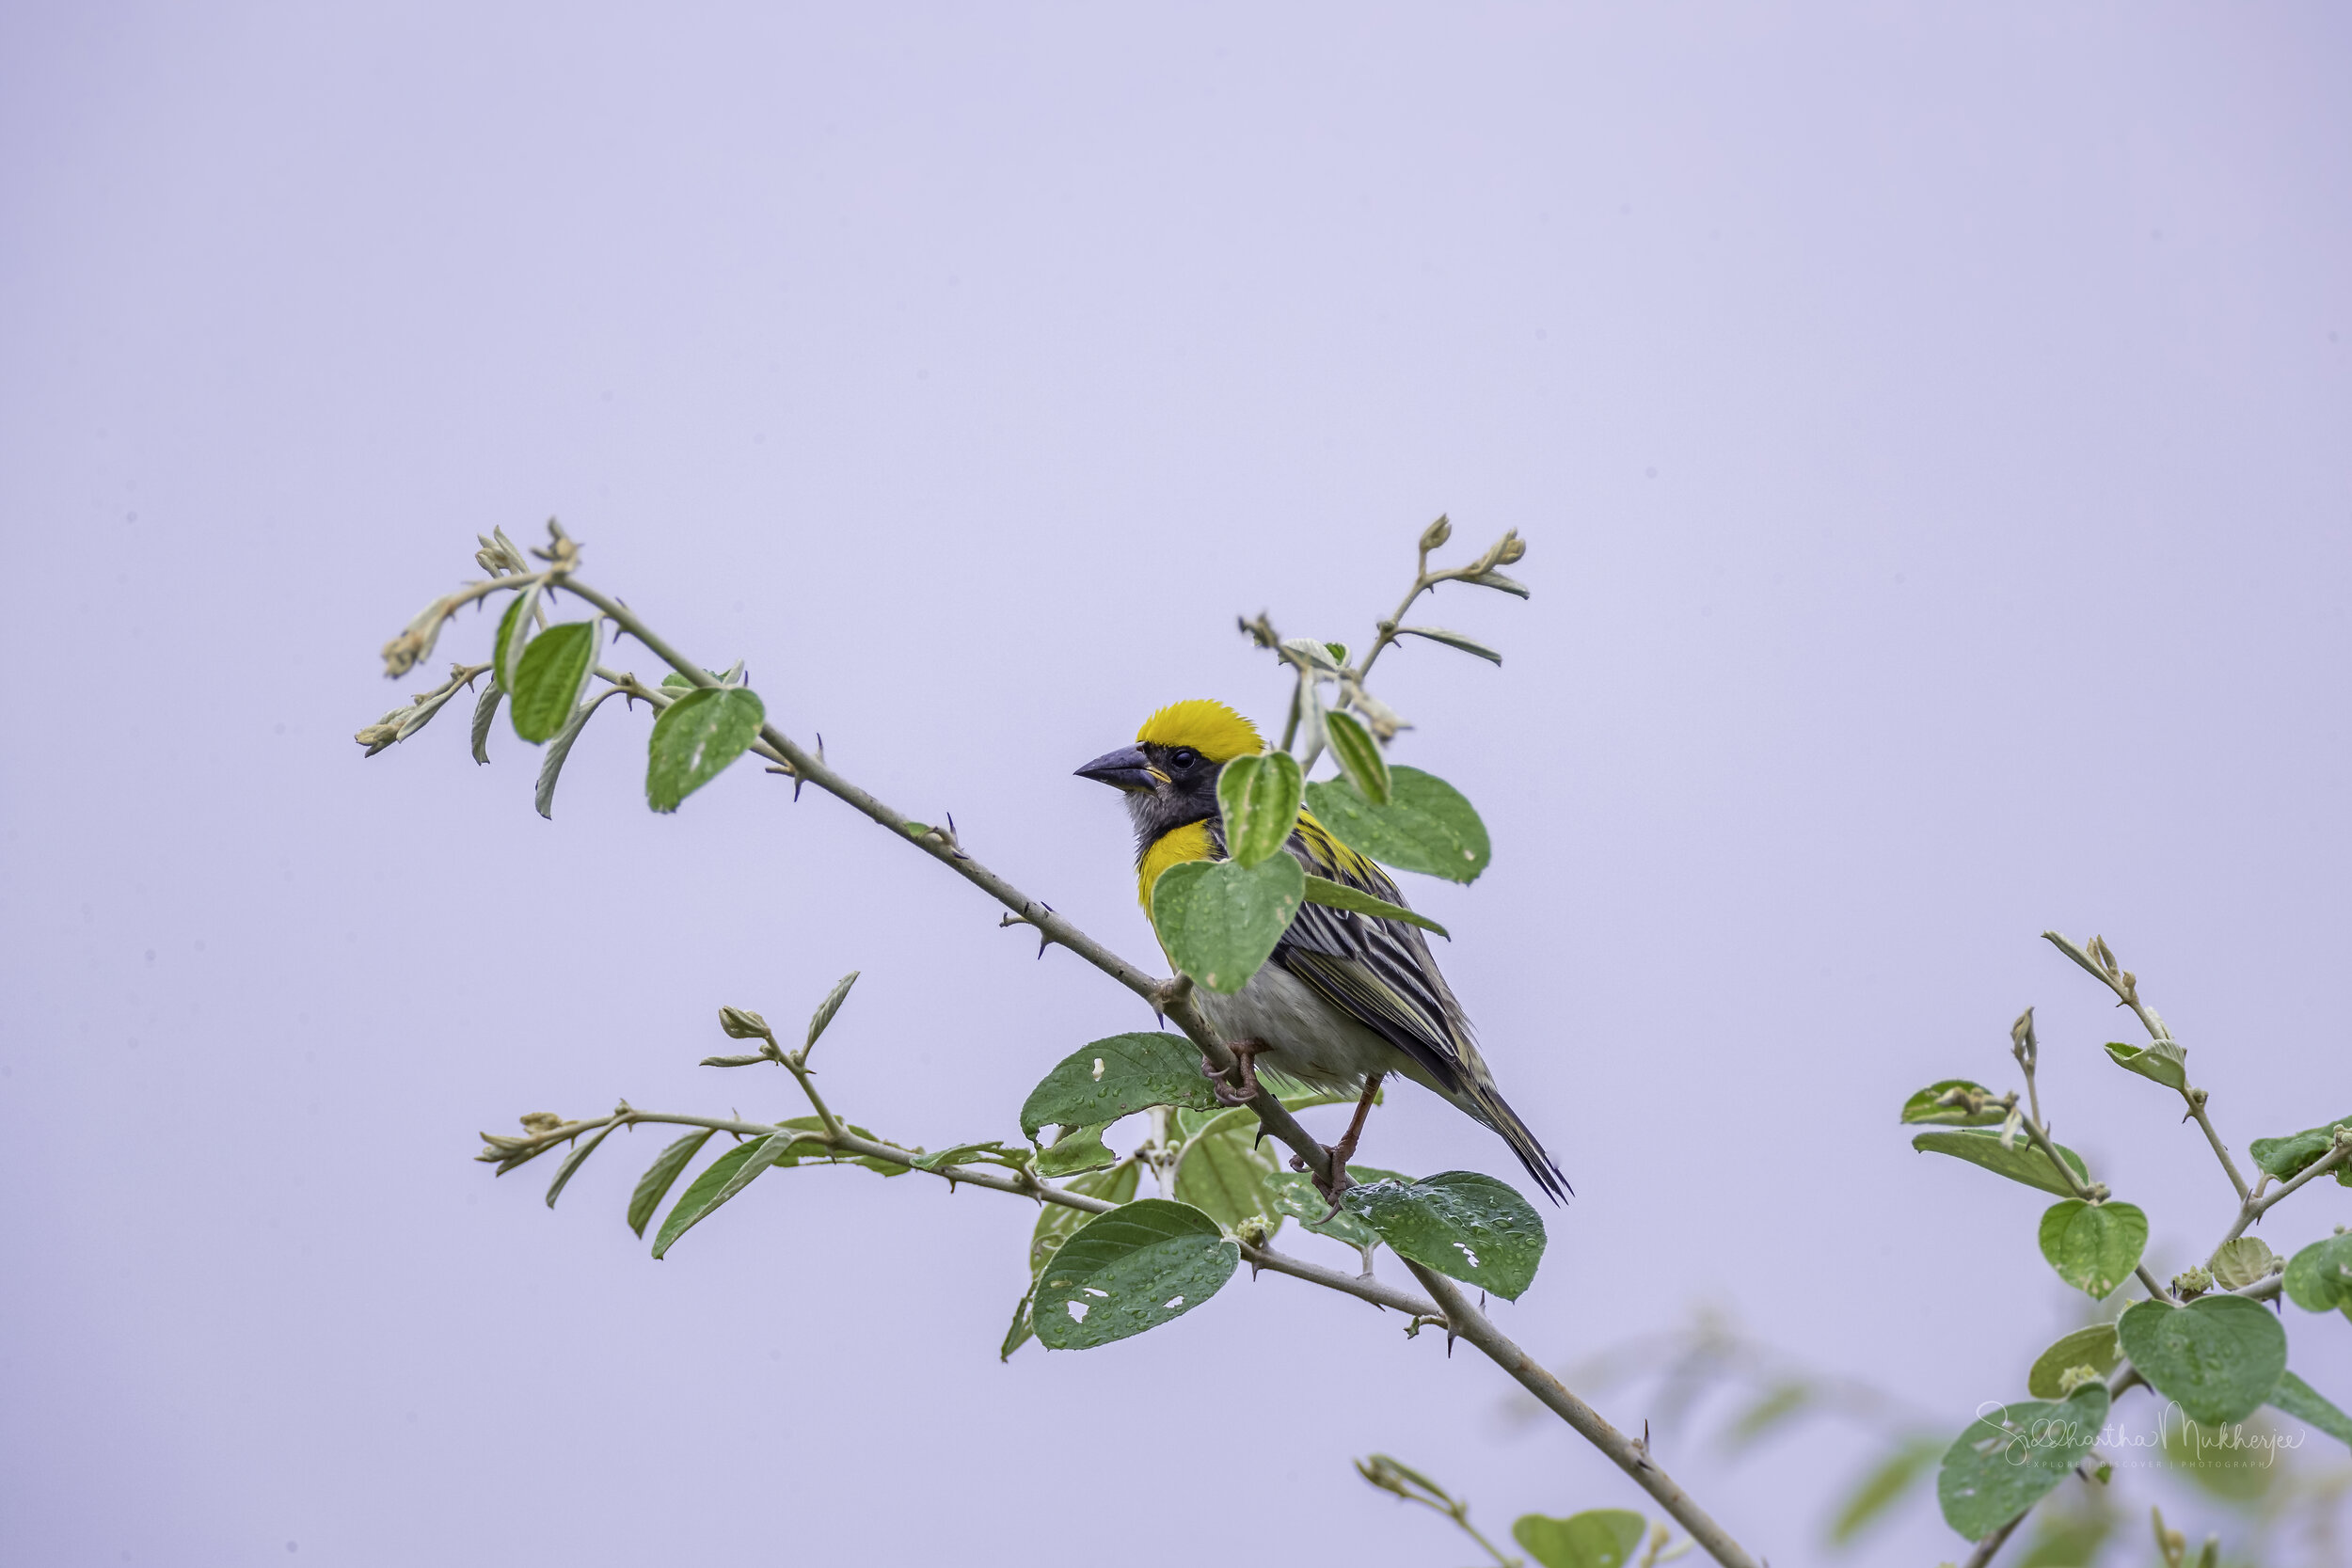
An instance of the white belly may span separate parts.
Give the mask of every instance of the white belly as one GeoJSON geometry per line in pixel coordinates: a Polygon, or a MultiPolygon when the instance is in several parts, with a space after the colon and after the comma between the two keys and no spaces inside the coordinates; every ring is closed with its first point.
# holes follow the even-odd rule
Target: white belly
{"type": "Polygon", "coordinates": [[[1431,1088],[1437,1087],[1418,1063],[1366,1026],[1330,1004],[1287,970],[1270,961],[1260,969],[1241,993],[1226,996],[1201,990],[1195,992],[1203,1013],[1227,1042],[1255,1041],[1267,1048],[1258,1059],[1260,1063],[1320,1088],[1353,1091],[1372,1072],[1400,1072],[1431,1088]]]}

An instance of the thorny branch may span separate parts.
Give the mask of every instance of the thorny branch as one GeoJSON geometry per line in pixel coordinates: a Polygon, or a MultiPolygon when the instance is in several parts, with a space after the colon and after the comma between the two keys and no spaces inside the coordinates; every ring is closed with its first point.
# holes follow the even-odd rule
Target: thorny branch
{"type": "MultiPolygon", "coordinates": [[[[1470,1342],[1627,1472],[1724,1568],[1756,1568],[1756,1561],[1632,1441],[1624,1437],[1506,1336],[1441,1275],[1409,1264],[1437,1302],[1435,1308],[1369,1281],[1255,1246],[1245,1251],[1256,1266],[1317,1283],[1421,1317],[1441,1316],[1453,1336],[1470,1342]]],[[[755,751],[787,768],[797,783],[813,784],[987,893],[1051,944],[1063,946],[1139,996],[1180,1028],[1215,1069],[1231,1072],[1235,1057],[1206,1021],[1184,978],[1163,979],[1129,962],[962,848],[950,829],[910,832],[910,819],[801,747],[772,722],[763,722],[755,751]]],[[[707,668],[680,654],[622,601],[578,578],[579,546],[551,522],[549,546],[532,552],[549,564],[532,574],[502,535],[477,558],[496,576],[437,601],[384,650],[389,673],[398,676],[429,653],[450,613],[491,592],[537,582],[544,590],[569,592],[598,610],[696,688],[723,685],[707,668]]],[[[1408,629],[1398,623],[1420,594],[1443,580],[1470,580],[1524,595],[1526,591],[1495,569],[1524,552],[1513,532],[1467,568],[1431,573],[1425,556],[1448,538],[1452,526],[1441,518],[1422,535],[1422,563],[1415,586],[1346,681],[1361,703],[1360,678],[1380,650],[1408,629]]],[[[1271,1094],[1248,1101],[1264,1127],[1327,1189],[1334,1174],[1329,1153],[1271,1094]]],[[[1092,1210],[1100,1201],[1053,1188],[1025,1172],[1010,1177],[957,1165],[938,1173],[953,1180],[1092,1210]]],[[[620,1119],[673,1121],[771,1136],[777,1127],[627,1111],[596,1123],[570,1124],[544,1136],[572,1135],[620,1119]]],[[[898,1163],[909,1153],[842,1130],[826,1135],[836,1151],[898,1163]]],[[[597,676],[652,703],[660,701],[658,689],[598,670],[597,676]]]]}

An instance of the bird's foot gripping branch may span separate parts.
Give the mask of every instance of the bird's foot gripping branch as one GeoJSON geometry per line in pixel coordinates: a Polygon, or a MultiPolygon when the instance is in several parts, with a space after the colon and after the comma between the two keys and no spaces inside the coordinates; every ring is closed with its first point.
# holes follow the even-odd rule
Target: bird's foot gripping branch
{"type": "Polygon", "coordinates": [[[653,710],[644,784],[649,807],[670,812],[748,753],[801,789],[812,784],[999,901],[1007,915],[1126,988],[1182,1033],[1117,1034],[1080,1047],[1045,1075],[1021,1106],[1021,1137],[956,1142],[934,1151],[882,1139],[826,1103],[808,1059],[855,976],[836,988],[789,1051],[757,1013],[723,1008],[722,1029],[754,1049],[706,1059],[716,1068],[783,1067],[808,1110],[772,1122],[642,1110],[624,1101],[602,1118],[524,1117],[522,1137],[490,1136],[482,1157],[502,1172],[564,1146],[548,1203],[616,1128],[665,1123],[688,1130],[658,1155],[632,1193],[628,1218],[641,1236],[705,1148],[725,1133],[725,1148],[694,1175],[654,1229],[656,1257],[771,1170],[844,1163],[1017,1195],[1038,1204],[1025,1294],[1002,1347],[1091,1348],[1141,1333],[1194,1309],[1222,1290],[1243,1262],[1397,1311],[1408,1336],[1433,1325],[1483,1353],[1646,1491],[1701,1550],[1736,1568],[1755,1561],[1635,1441],[1613,1428],[1502,1333],[1462,1288],[1514,1299],[1533,1283],[1546,1241],[1542,1218],[1509,1184],[1474,1171],[1413,1178],[1344,1163],[1299,1125],[1297,1112],[1362,1095],[1358,1127],[1384,1075],[1400,1072],[1497,1130],[1547,1192],[1565,1191],[1549,1158],[1498,1094],[1421,934],[1443,929],[1409,909],[1382,866],[1470,882],[1491,857],[1486,828],[1458,790],[1383,754],[1406,722],[1366,687],[1382,652],[1411,637],[1501,663],[1494,651],[1462,633],[1404,622],[1421,597],[1450,582],[1527,596],[1502,570],[1525,552],[1512,534],[1458,568],[1431,567],[1452,529],[1442,517],[1422,534],[1413,583],[1358,658],[1340,643],[1280,637],[1263,614],[1242,626],[1295,676],[1281,747],[1239,746],[1207,766],[1183,736],[1140,736],[1133,784],[1178,816],[1141,892],[1177,974],[1164,977],[1129,962],[979,861],[954,830],[914,819],[847,779],[777,726],[739,664],[722,673],[684,656],[620,599],[582,579],[580,547],[551,522],[548,544],[526,556],[501,532],[475,558],[490,576],[435,600],[383,650],[395,678],[428,657],[457,610],[509,594],[485,657],[358,734],[371,756],[408,737],[477,680],[471,749],[482,762],[502,705],[518,737],[544,747],[535,800],[546,816],[573,742],[612,698],[653,710]],[[1392,979],[1367,1006],[1396,1024],[1371,1049],[1342,1028],[1265,1044],[1266,1088],[1228,1105],[1247,1086],[1228,1040],[1265,986],[1296,987],[1333,1012],[1374,967],[1392,979]],[[1331,1268],[1275,1250],[1272,1239],[1289,1222],[1356,1250],[1358,1267],[1331,1268]],[[608,667],[607,641],[630,637],[668,668],[655,680],[608,667]],[[1123,1155],[1104,1143],[1105,1129],[1140,1113],[1150,1132],[1123,1155]],[[1406,1266],[1420,1292],[1379,1278],[1374,1259],[1385,1248],[1406,1266]],[[1291,1153],[1286,1172],[1262,1148],[1267,1135],[1291,1153]],[[1321,783],[1306,776],[1327,754],[1339,771],[1321,783]],[[1356,1041],[1357,1057],[1329,1054],[1333,1037],[1356,1041]],[[554,620],[568,599],[588,613],[554,620]]]}

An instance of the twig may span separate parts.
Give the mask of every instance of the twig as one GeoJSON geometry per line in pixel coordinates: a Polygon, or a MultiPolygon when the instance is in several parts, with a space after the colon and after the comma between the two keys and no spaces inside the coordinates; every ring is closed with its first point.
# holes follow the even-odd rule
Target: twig
{"type": "Polygon", "coordinates": [[[1626,1473],[1682,1526],[1697,1544],[1724,1568],[1756,1568],[1756,1560],[1655,1462],[1643,1445],[1624,1435],[1502,1332],[1469,1301],[1454,1280],[1407,1259],[1406,1265],[1427,1291],[1448,1322],[1451,1333],[1477,1348],[1626,1473]]]}
{"type": "MultiPolygon", "coordinates": [[[[1051,942],[1071,951],[1147,1001],[1156,1004],[1219,1070],[1231,1069],[1233,1059],[1222,1039],[1210,1028],[1190,993],[1170,993],[1168,982],[1125,960],[1041,901],[1031,897],[972,856],[930,836],[916,840],[905,831],[909,818],[807,753],[772,723],[763,723],[759,739],[801,779],[837,798],[888,831],[894,839],[919,847],[1037,927],[1051,942]]],[[[717,687],[720,683],[707,669],[682,657],[623,603],[575,578],[565,578],[564,587],[607,614],[624,630],[698,687],[717,687]]],[[[1250,1102],[1268,1132],[1299,1156],[1327,1184],[1331,1178],[1328,1152],[1271,1096],[1263,1095],[1250,1102]]]]}

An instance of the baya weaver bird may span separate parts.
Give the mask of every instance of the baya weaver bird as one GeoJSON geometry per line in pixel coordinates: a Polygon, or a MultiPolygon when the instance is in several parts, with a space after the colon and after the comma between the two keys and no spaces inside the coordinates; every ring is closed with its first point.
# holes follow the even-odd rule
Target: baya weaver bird
{"type": "MultiPolygon", "coordinates": [[[[1305,903],[1268,960],[1236,995],[1195,991],[1201,1011],[1239,1059],[1240,1090],[1216,1084],[1218,1099],[1239,1104],[1260,1092],[1252,1061],[1320,1090],[1360,1093],[1353,1121],[1331,1155],[1338,1188],[1384,1076],[1398,1073],[1440,1096],[1502,1136],[1544,1193],[1559,1202],[1569,1189],[1555,1163],[1501,1095],[1473,1040],[1470,1027],[1419,929],[1406,923],[1305,903]]],[[[1122,790],[1136,830],[1140,899],[1149,914],[1154,881],[1174,863],[1228,858],[1216,786],[1224,764],[1265,749],[1255,725],[1221,702],[1193,699],[1160,708],[1139,730],[1136,744],[1090,761],[1076,773],[1122,790]]],[[[1285,847],[1309,874],[1337,880],[1394,905],[1406,900],[1383,868],[1336,839],[1303,808],[1285,847]]]]}

